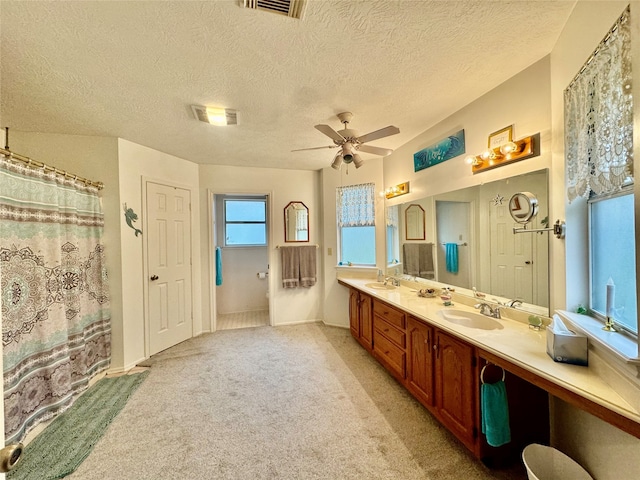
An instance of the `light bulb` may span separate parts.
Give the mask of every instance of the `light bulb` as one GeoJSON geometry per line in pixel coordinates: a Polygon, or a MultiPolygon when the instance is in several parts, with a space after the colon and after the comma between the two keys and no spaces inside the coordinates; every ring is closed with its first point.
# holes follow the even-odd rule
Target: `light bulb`
{"type": "Polygon", "coordinates": [[[516,152],[518,149],[518,145],[514,142],[508,142],[500,146],[500,151],[503,155],[507,155],[516,152]]]}

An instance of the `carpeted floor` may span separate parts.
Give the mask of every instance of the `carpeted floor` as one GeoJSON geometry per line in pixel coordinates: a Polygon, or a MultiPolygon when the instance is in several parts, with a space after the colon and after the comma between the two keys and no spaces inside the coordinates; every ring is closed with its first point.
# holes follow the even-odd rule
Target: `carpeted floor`
{"type": "Polygon", "coordinates": [[[150,375],[133,396],[88,458],[69,478],[78,480],[141,479],[427,479],[433,480],[460,479],[526,479],[524,468],[509,471],[490,471],[468,453],[451,434],[443,428],[351,338],[348,330],[314,324],[283,327],[264,327],[222,331],[195,338],[152,357],[150,375]]]}

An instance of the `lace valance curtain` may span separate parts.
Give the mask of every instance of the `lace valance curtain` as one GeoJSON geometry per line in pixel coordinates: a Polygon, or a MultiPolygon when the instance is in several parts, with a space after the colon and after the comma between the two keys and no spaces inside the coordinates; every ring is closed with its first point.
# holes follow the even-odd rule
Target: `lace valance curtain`
{"type": "Polygon", "coordinates": [[[1,276],[4,401],[6,443],[20,441],[31,428],[68,408],[79,393],[87,387],[90,378],[108,367],[110,362],[110,322],[109,295],[102,239],[104,220],[97,189],[57,174],[27,167],[0,156],[0,272],[1,276]]]}
{"type": "Polygon", "coordinates": [[[375,185],[371,183],[364,184],[338,187],[336,203],[337,207],[338,223],[339,227],[368,226],[375,226],[375,185]]]}
{"type": "Polygon", "coordinates": [[[600,195],[614,192],[632,179],[633,171],[633,107],[631,89],[632,81],[629,8],[628,7],[564,93],[565,117],[565,138],[567,189],[569,201],[579,197],[588,198],[591,192],[600,195]]]}
{"type": "Polygon", "coordinates": [[[386,208],[386,227],[392,227],[397,228],[399,224],[399,206],[397,205],[386,208]]]}
{"type": "Polygon", "coordinates": [[[299,231],[305,231],[307,230],[308,218],[308,214],[307,210],[299,209],[301,210],[296,210],[296,230],[299,231]]]}

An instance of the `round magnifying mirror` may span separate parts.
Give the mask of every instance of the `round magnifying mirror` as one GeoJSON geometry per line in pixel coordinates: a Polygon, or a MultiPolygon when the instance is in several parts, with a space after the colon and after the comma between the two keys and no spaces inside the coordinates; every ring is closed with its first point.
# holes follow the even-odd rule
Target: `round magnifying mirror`
{"type": "Polygon", "coordinates": [[[537,214],[538,206],[538,202],[536,196],[529,192],[519,192],[512,196],[509,202],[509,211],[513,220],[518,223],[523,224],[529,223],[533,217],[537,214]]]}

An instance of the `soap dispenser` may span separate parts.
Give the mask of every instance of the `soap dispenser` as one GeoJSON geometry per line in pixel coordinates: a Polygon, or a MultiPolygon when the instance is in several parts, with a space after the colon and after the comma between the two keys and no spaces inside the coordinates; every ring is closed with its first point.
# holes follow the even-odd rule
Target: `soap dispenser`
{"type": "Polygon", "coordinates": [[[381,269],[378,269],[377,277],[377,281],[379,282],[383,282],[384,281],[384,277],[383,273],[381,269]]]}

